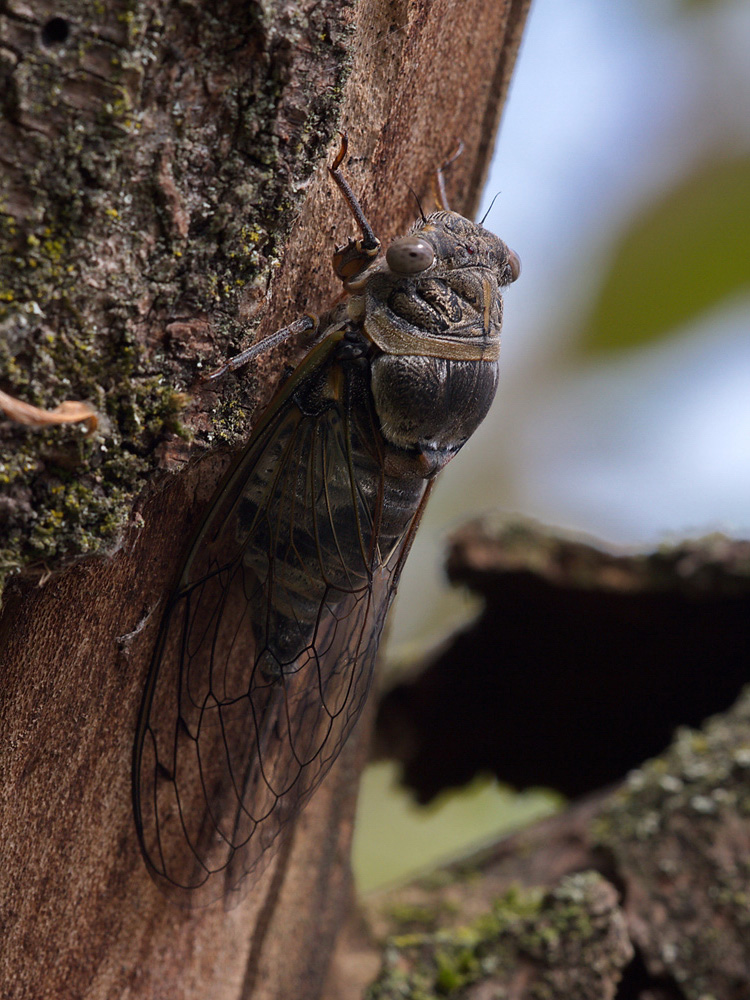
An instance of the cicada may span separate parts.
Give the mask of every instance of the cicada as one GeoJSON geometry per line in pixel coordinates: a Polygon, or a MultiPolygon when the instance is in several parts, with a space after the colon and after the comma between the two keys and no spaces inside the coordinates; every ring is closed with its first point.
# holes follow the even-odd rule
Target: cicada
{"type": "MultiPolygon", "coordinates": [[[[380,244],[340,169],[347,150],[345,135],[330,171],[362,233],[334,251],[333,263],[345,296],[319,319],[306,315],[264,342],[274,344],[292,333],[310,331],[312,346],[304,360],[277,392],[218,491],[191,546],[165,610],[144,696],[134,752],[134,807],[137,832],[147,865],[156,882],[178,902],[199,906],[222,896],[237,899],[335,761],[364,706],[386,616],[434,478],[460,449],[487,414],[497,388],[503,288],[519,276],[519,257],[490,232],[446,207],[442,170],[438,170],[438,210],[421,218],[378,259],[380,244]]],[[[251,359],[253,348],[213,373],[213,379],[251,359]]]]}

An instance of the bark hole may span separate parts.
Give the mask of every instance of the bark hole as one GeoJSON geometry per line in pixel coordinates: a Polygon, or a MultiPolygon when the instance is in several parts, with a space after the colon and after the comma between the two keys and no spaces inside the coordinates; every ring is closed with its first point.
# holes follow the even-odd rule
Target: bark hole
{"type": "Polygon", "coordinates": [[[41,41],[43,46],[48,47],[54,47],[62,45],[68,40],[70,33],[70,26],[68,21],[61,17],[57,16],[48,20],[41,30],[41,41]]]}

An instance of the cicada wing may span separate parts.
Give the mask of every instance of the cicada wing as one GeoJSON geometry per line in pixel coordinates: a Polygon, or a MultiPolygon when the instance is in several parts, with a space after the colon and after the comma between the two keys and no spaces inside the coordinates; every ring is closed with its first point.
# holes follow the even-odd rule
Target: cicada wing
{"type": "Polygon", "coordinates": [[[134,795],[136,823],[144,854],[154,878],[177,902],[201,906],[225,895],[238,897],[283,828],[294,817],[333,763],[362,709],[369,687],[379,639],[417,511],[408,511],[395,537],[392,528],[381,551],[385,474],[377,453],[380,434],[376,419],[366,406],[353,411],[346,389],[346,377],[324,341],[310,363],[304,364],[269,410],[216,499],[189,554],[179,584],[166,609],[145,695],[134,756],[134,795]],[[333,369],[344,391],[314,411],[300,404],[298,391],[313,379],[329,379],[333,369]],[[363,473],[354,440],[376,443],[363,473]]]}

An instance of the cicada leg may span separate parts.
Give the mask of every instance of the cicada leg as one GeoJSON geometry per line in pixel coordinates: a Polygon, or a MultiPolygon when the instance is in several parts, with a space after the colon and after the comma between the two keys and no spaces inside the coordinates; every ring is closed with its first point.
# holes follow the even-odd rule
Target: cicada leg
{"type": "Polygon", "coordinates": [[[304,314],[298,319],[243,351],[203,377],[200,381],[205,382],[218,380],[228,372],[233,371],[249,362],[260,354],[293,336],[299,335],[317,329],[319,323],[318,318],[311,314],[304,314]]]}
{"type": "Polygon", "coordinates": [[[380,242],[371,228],[357,199],[339,168],[345,157],[348,149],[347,133],[341,133],[341,143],[339,151],[332,165],[328,168],[331,176],[339,188],[362,234],[362,239],[349,239],[347,243],[335,249],[333,257],[333,267],[336,274],[344,283],[345,287],[351,281],[357,278],[372,264],[380,251],[380,242]]]}
{"type": "Polygon", "coordinates": [[[460,140],[455,149],[445,161],[437,168],[435,177],[436,197],[437,206],[439,210],[446,211],[450,210],[448,202],[445,184],[444,171],[464,152],[464,143],[460,140]]]}

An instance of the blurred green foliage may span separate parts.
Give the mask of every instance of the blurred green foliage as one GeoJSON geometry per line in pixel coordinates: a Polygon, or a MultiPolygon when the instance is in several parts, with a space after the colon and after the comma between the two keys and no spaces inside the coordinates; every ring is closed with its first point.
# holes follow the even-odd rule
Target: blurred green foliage
{"type": "Polygon", "coordinates": [[[356,883],[360,892],[401,881],[450,858],[464,855],[481,844],[556,812],[562,807],[562,797],[553,792],[534,788],[518,794],[490,777],[478,777],[462,788],[444,792],[428,806],[420,806],[398,782],[398,768],[393,762],[379,762],[368,766],[361,781],[352,857],[356,883]]]}
{"type": "Polygon", "coordinates": [[[681,326],[734,295],[750,289],[750,158],[713,163],[685,179],[631,222],[614,249],[612,263],[578,341],[580,351],[591,354],[636,348],[678,331],[681,326]]]}

